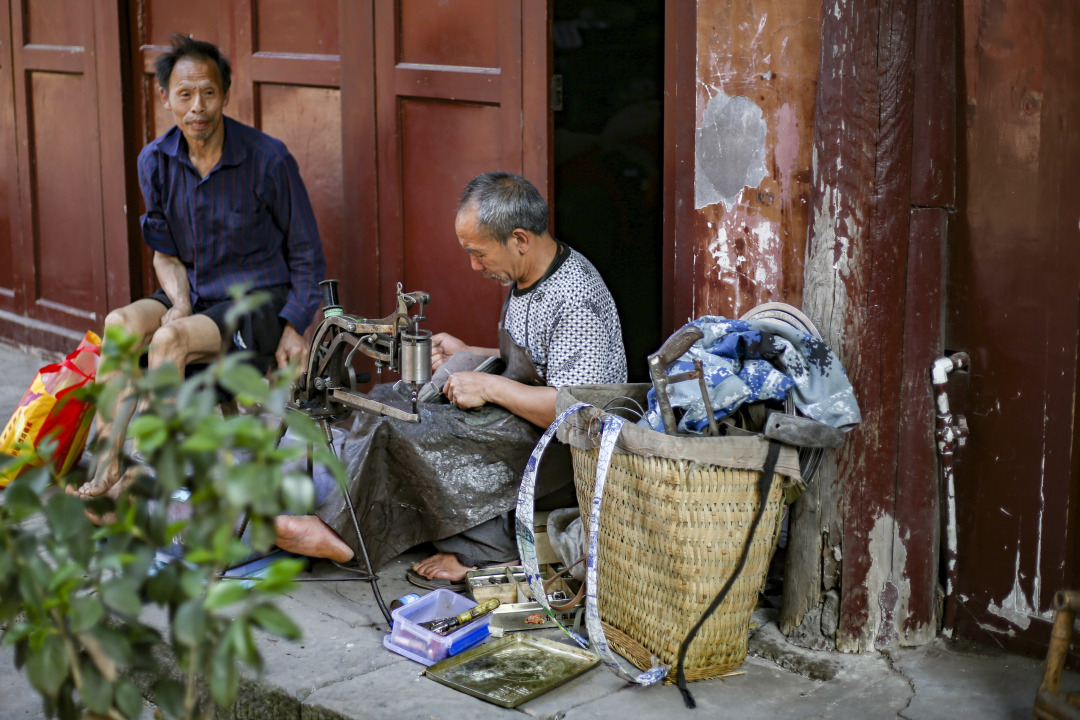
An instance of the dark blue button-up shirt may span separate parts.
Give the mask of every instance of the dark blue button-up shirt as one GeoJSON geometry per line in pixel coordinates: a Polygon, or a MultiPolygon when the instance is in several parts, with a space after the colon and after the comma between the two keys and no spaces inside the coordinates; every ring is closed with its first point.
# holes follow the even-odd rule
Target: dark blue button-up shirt
{"type": "Polygon", "coordinates": [[[202,179],[189,159],[186,140],[177,126],[147,145],[138,156],[138,176],[147,211],[141,218],[143,237],[151,249],[176,257],[186,266],[193,304],[198,300],[228,300],[230,286],[242,282],[252,289],[284,284],[291,286],[281,316],[303,334],[322,298],[318,283],[325,278],[325,262],[315,218],[297,164],[282,142],[225,116],[225,140],[221,161],[202,179]]]}

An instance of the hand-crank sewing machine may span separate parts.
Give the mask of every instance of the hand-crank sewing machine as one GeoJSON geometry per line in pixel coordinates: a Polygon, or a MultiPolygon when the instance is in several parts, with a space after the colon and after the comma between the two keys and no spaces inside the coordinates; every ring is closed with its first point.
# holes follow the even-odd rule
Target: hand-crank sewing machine
{"type": "Polygon", "coordinates": [[[397,307],[394,313],[382,319],[373,320],[345,314],[338,303],[337,280],[326,280],[321,283],[324,300],[324,318],[317,328],[310,346],[307,368],[295,383],[291,399],[291,409],[302,411],[317,421],[340,421],[356,410],[382,414],[410,422],[420,422],[417,405],[418,391],[431,379],[431,331],[419,329],[425,305],[431,302],[430,294],[420,291],[404,293],[400,282],[397,286],[397,307]],[[357,377],[351,363],[356,351],[375,360],[377,373],[386,368],[398,373],[411,389],[412,413],[371,400],[355,392],[357,377]],[[412,316],[408,310],[414,306],[418,309],[412,316]]]}
{"type": "MultiPolygon", "coordinates": [[[[420,291],[404,293],[400,282],[397,286],[395,312],[384,318],[374,320],[345,314],[338,301],[337,280],[322,281],[325,316],[316,329],[310,346],[307,366],[293,386],[289,406],[290,410],[305,413],[322,427],[331,450],[333,446],[330,423],[345,419],[355,410],[384,415],[409,422],[421,422],[417,401],[419,391],[431,378],[431,332],[419,328],[425,305],[431,302],[430,294],[420,291]],[[400,374],[411,390],[411,412],[370,399],[356,392],[357,378],[351,362],[357,352],[375,360],[377,374],[381,375],[384,368],[400,374]],[[415,314],[408,314],[415,307],[415,314]]],[[[357,563],[362,559],[366,569],[361,568],[353,579],[370,582],[379,607],[388,624],[393,622],[384,602],[369,558],[350,495],[344,491],[344,497],[352,517],[360,551],[357,563]]],[[[363,383],[371,379],[364,372],[363,383]]]]}

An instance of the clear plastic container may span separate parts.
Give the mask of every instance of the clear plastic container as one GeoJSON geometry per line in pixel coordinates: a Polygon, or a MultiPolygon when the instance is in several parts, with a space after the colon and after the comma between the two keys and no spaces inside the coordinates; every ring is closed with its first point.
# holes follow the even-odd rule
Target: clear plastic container
{"type": "Polygon", "coordinates": [[[392,633],[384,637],[383,645],[395,652],[425,665],[431,665],[463,651],[485,640],[489,635],[488,626],[492,618],[489,613],[444,636],[420,627],[420,623],[460,614],[478,604],[467,597],[443,588],[439,588],[411,603],[395,609],[391,614],[394,621],[392,633]]]}

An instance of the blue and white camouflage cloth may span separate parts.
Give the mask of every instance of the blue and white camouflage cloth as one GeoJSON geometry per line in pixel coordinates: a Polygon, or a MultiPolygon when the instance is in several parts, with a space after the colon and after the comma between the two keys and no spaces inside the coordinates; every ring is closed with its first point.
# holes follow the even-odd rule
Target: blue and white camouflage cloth
{"type": "MultiPolygon", "coordinates": [[[[704,316],[689,323],[703,330],[704,337],[667,368],[669,376],[694,370],[693,359],[701,360],[711,404],[716,418],[721,419],[734,412],[744,403],[772,400],[783,401],[791,392],[796,407],[804,416],[846,431],[862,421],[853,389],[841,363],[824,341],[810,334],[779,323],[754,320],[733,320],[718,316],[704,316]]],[[[679,421],[678,433],[698,434],[709,425],[697,378],[668,385],[671,408],[682,408],[684,413],[679,421]]],[[[649,409],[638,424],[663,432],[665,428],[654,390],[648,392],[649,409]]]]}

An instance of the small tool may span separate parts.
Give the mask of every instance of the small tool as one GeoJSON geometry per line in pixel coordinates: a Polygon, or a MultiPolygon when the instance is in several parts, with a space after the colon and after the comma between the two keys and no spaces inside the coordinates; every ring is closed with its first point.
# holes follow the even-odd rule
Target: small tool
{"type": "Polygon", "coordinates": [[[667,367],[687,352],[693,344],[705,335],[700,328],[692,325],[686,325],[666,340],[659,350],[648,356],[649,371],[656,394],[666,434],[677,435],[677,425],[667,392],[668,385],[686,380],[697,379],[702,396],[709,425],[709,435],[718,436],[719,432],[704,376],[703,366],[700,359],[692,359],[695,370],[671,376],[667,376],[667,367]]]}
{"type": "Polygon", "coordinates": [[[425,622],[419,623],[419,626],[441,635],[446,635],[496,609],[501,605],[499,598],[492,598],[458,615],[446,617],[425,622]]]}

